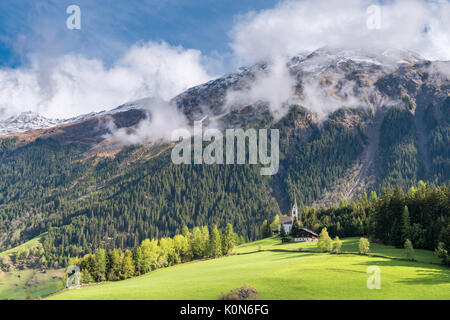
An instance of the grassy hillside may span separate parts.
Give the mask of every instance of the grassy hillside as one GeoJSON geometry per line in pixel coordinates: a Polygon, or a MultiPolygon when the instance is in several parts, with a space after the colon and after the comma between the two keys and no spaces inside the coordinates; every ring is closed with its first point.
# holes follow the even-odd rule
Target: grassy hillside
{"type": "MultiPolygon", "coordinates": [[[[250,240],[258,239],[262,222],[289,210],[295,196],[301,208],[314,204],[336,204],[343,198],[358,199],[363,191],[380,190],[386,185],[408,187],[416,184],[418,179],[441,183],[448,181],[449,173],[445,166],[447,139],[444,128],[433,137],[435,153],[439,160],[439,179],[433,175],[423,175],[415,144],[414,118],[408,111],[392,110],[383,122],[379,143],[372,136],[374,116],[365,110],[355,109],[341,109],[330,115],[324,122],[319,124],[308,110],[293,105],[286,117],[269,126],[280,130],[280,171],[275,176],[260,176],[260,165],[176,165],[171,162],[170,151],[172,145],[151,142],[130,146],[117,153],[94,153],[100,146],[73,139],[82,136],[86,137],[86,130],[79,131],[75,125],[66,127],[63,136],[45,135],[30,141],[20,135],[14,138],[0,137],[0,251],[17,246],[47,231],[43,244],[48,267],[64,265],[69,256],[81,256],[99,249],[134,248],[146,238],[159,238],[179,233],[185,225],[191,227],[202,225],[223,227],[230,222],[235,231],[250,240]],[[371,154],[379,149],[380,163],[389,164],[379,181],[373,176],[372,160],[365,157],[370,145],[371,154]],[[369,190],[366,178],[374,183],[369,190]]],[[[434,249],[440,241],[444,241],[448,250],[446,231],[448,224],[442,199],[449,193],[443,189],[430,201],[419,198],[399,198],[399,205],[391,208],[386,218],[395,232],[385,227],[375,238],[400,246],[399,239],[388,239],[388,235],[397,235],[398,227],[392,219],[401,215],[404,205],[409,206],[411,223],[417,225],[416,239],[410,239],[416,247],[434,249]],[[433,204],[429,206],[417,205],[417,201],[433,204]]],[[[330,234],[345,237],[367,234],[367,217],[376,210],[375,202],[372,209],[362,205],[356,212],[353,207],[308,215],[308,228],[318,232],[323,225],[329,227],[330,234]],[[338,221],[343,230],[338,232],[338,221]]],[[[268,125],[268,120],[247,124],[256,128],[268,125]]],[[[248,114],[241,114],[239,118],[248,119],[248,114]]],[[[422,197],[435,196],[431,191],[422,197]]],[[[253,110],[254,115],[259,115],[261,110],[253,110]]]]}
{"type": "MultiPolygon", "coordinates": [[[[260,292],[259,299],[450,299],[450,268],[422,262],[413,262],[386,258],[344,254],[338,255],[310,252],[300,252],[298,248],[313,249],[313,243],[280,245],[278,239],[272,238],[237,247],[236,255],[217,259],[183,264],[155,271],[140,277],[118,282],[107,282],[99,285],[64,291],[49,297],[49,299],[218,299],[221,294],[245,284],[252,286],[260,292]],[[367,290],[366,282],[368,278],[367,266],[375,265],[381,268],[381,290],[367,290]]],[[[379,245],[373,245],[373,250],[379,254],[401,257],[405,254],[401,250],[379,245]]],[[[424,261],[434,261],[431,252],[417,252],[417,257],[424,261]]],[[[343,250],[355,250],[356,239],[346,239],[343,250]]]]}
{"type": "Polygon", "coordinates": [[[7,299],[19,299],[44,297],[57,291],[62,289],[64,286],[63,281],[64,269],[51,269],[44,272],[32,269],[25,270],[18,270],[7,272],[0,272],[0,300],[7,299]]]}
{"type": "MultiPolygon", "coordinates": [[[[276,238],[269,238],[261,240],[244,244],[236,248],[235,252],[239,254],[248,253],[264,250],[281,250],[300,251],[298,250],[313,251],[319,253],[316,242],[291,243],[283,244],[276,238]]],[[[370,255],[401,259],[406,259],[405,249],[396,248],[393,246],[388,246],[375,243],[370,243],[370,255]]],[[[414,257],[417,262],[433,263],[440,264],[441,262],[439,258],[432,251],[419,249],[414,249],[414,257]]],[[[358,244],[359,238],[348,238],[342,240],[343,245],[341,250],[346,253],[359,253],[358,244]]]]}
{"type": "Polygon", "coordinates": [[[40,235],[18,246],[2,252],[0,252],[0,256],[6,255],[10,255],[25,249],[32,249],[37,247],[41,247],[44,237],[47,233],[44,233],[40,235]]]}
{"type": "Polygon", "coordinates": [[[64,285],[63,281],[64,269],[51,269],[44,271],[40,269],[27,268],[23,269],[27,265],[26,262],[18,263],[14,263],[14,255],[17,253],[26,249],[30,250],[36,248],[42,247],[42,242],[45,234],[41,234],[40,236],[36,237],[31,240],[26,242],[21,245],[2,252],[0,252],[0,300],[5,299],[19,299],[44,297],[57,291],[62,289],[64,285]],[[9,257],[10,271],[6,272],[2,271],[3,268],[2,263],[4,257],[9,257]]]}

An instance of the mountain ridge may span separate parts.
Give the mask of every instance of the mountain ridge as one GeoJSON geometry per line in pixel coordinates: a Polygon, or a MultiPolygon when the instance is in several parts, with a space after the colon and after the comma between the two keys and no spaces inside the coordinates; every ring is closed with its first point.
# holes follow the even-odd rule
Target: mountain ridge
{"type": "MultiPolygon", "coordinates": [[[[415,53],[411,51],[390,49],[374,53],[367,50],[354,50],[324,47],[311,52],[290,57],[287,62],[287,66],[300,82],[300,87],[303,81],[299,78],[309,74],[319,75],[341,67],[347,71],[353,64],[362,68],[373,67],[371,72],[376,74],[379,68],[386,68],[393,72],[396,68],[400,70],[405,65],[412,65],[427,66],[431,71],[433,62],[421,58],[415,53]]],[[[246,86],[251,85],[251,81],[255,79],[258,73],[267,70],[271,63],[261,62],[248,67],[241,67],[237,71],[188,89],[174,97],[169,101],[176,104],[191,121],[199,113],[202,117],[204,112],[199,112],[198,107],[212,106],[213,112],[217,112],[213,107],[225,103],[225,94],[229,89],[240,90],[246,86]],[[205,96],[212,90],[219,91],[219,95],[213,100],[208,101],[205,96]],[[190,106],[189,102],[197,106],[190,106]]],[[[153,98],[145,98],[126,103],[110,110],[89,113],[65,119],[52,119],[44,117],[31,111],[23,112],[21,114],[0,120],[0,135],[19,133],[36,129],[45,129],[59,125],[77,122],[93,117],[117,113],[134,109],[145,109],[151,107],[153,98]]],[[[367,71],[367,79],[359,79],[358,74],[348,75],[355,77],[346,79],[359,81],[358,85],[362,85],[364,81],[368,81],[371,76],[367,71]]],[[[447,64],[450,68],[450,61],[438,61],[437,64],[447,64]]],[[[370,98],[363,102],[370,104],[370,98]]],[[[447,78],[447,92],[449,87],[447,78]]],[[[295,93],[302,94],[301,90],[295,93]]]]}

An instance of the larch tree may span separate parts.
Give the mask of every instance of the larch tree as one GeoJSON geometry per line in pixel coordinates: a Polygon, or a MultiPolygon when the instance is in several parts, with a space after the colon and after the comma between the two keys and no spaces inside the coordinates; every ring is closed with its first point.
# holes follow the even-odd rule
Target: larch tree
{"type": "Polygon", "coordinates": [[[221,234],[217,226],[215,226],[212,231],[210,237],[208,255],[211,257],[218,257],[222,255],[222,239],[221,234]]]}

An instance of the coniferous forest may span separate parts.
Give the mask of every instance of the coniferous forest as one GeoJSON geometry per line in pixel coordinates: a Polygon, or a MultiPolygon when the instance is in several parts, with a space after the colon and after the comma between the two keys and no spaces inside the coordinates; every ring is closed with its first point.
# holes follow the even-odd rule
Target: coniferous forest
{"type": "Polygon", "coordinates": [[[406,238],[410,239],[415,247],[434,250],[440,241],[449,249],[449,193],[450,161],[448,145],[450,128],[449,111],[450,97],[440,105],[429,105],[425,117],[429,137],[426,150],[428,157],[424,157],[419,142],[419,133],[412,114],[405,107],[396,107],[386,110],[379,132],[377,156],[365,179],[367,183],[355,191],[347,201],[318,201],[333,193],[333,187],[364,157],[365,151],[373,140],[368,127],[375,115],[369,111],[360,109],[340,109],[321,122],[314,121],[309,111],[294,105],[286,116],[271,126],[280,129],[280,172],[274,176],[260,176],[260,165],[174,165],[170,160],[170,144],[128,146],[116,154],[104,156],[89,154],[90,146],[82,143],[62,141],[50,138],[39,138],[25,142],[15,137],[0,138],[0,249],[9,249],[46,232],[44,243],[45,259],[47,266],[64,266],[70,257],[78,257],[94,253],[99,249],[110,250],[119,249],[124,252],[138,248],[145,239],[159,239],[182,234],[183,227],[212,226],[223,228],[228,224],[247,241],[261,237],[260,227],[264,220],[271,221],[275,215],[287,213],[295,196],[304,215],[304,224],[316,232],[326,226],[331,234],[341,237],[367,235],[380,242],[401,246],[406,238]],[[427,183],[417,185],[422,180],[427,183]]]}

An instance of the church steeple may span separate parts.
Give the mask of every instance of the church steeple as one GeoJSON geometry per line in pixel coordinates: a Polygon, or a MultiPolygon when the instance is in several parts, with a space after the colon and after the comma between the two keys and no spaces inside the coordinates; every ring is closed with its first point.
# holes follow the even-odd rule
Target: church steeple
{"type": "Polygon", "coordinates": [[[298,208],[297,204],[296,195],[294,195],[294,204],[291,210],[292,220],[292,224],[294,221],[295,216],[300,224],[300,222],[298,214],[298,208]]]}

